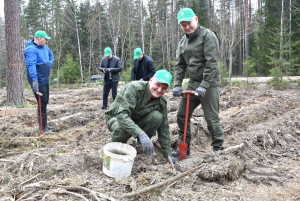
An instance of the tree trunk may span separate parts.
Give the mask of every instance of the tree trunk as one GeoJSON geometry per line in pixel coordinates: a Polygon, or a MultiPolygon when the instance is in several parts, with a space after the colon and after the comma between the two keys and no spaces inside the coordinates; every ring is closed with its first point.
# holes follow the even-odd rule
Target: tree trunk
{"type": "Polygon", "coordinates": [[[102,29],[101,31],[101,13],[100,2],[97,0],[98,6],[97,5],[98,13],[98,19],[99,33],[99,37],[98,35],[99,39],[99,55],[100,55],[99,59],[100,59],[99,63],[101,62],[102,54],[102,46],[101,33],[102,29]]]}
{"type": "Polygon", "coordinates": [[[245,60],[247,60],[249,55],[249,30],[250,26],[248,25],[250,25],[249,20],[249,7],[248,0],[245,0],[245,26],[246,24],[245,33],[245,58],[246,56],[245,60]]]}
{"type": "Polygon", "coordinates": [[[242,75],[242,51],[243,53],[242,48],[242,0],[239,0],[239,15],[240,13],[239,22],[239,75],[242,75]]]}
{"type": "Polygon", "coordinates": [[[78,45],[78,49],[79,57],[80,65],[81,79],[82,84],[83,82],[83,70],[82,63],[81,54],[80,41],[78,28],[77,19],[76,9],[74,6],[74,16],[76,32],[78,45]]]}
{"type": "Polygon", "coordinates": [[[145,48],[144,45],[144,32],[143,28],[144,24],[143,19],[143,12],[142,14],[143,8],[143,0],[140,0],[140,18],[141,22],[140,20],[141,26],[140,25],[141,29],[141,35],[142,45],[142,49],[143,53],[145,51],[144,48],[145,48]]]}
{"type": "Polygon", "coordinates": [[[215,0],[213,0],[212,12],[213,14],[212,19],[213,21],[212,25],[213,23],[212,30],[215,31],[215,21],[214,17],[215,19],[214,12],[214,6],[215,0]]]}
{"type": "Polygon", "coordinates": [[[23,88],[22,69],[21,58],[21,54],[20,49],[21,51],[20,43],[21,36],[20,29],[20,0],[4,0],[5,21],[6,45],[8,66],[7,67],[7,105],[24,105],[23,88]]]}
{"type": "Polygon", "coordinates": [[[281,20],[280,35],[280,67],[282,71],[283,69],[283,25],[284,9],[284,0],[282,0],[282,5],[281,16],[281,20]]]}

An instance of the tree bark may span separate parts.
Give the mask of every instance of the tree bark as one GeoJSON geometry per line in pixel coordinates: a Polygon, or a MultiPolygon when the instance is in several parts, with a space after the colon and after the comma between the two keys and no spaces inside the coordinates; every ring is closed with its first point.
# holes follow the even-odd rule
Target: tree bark
{"type": "Polygon", "coordinates": [[[6,44],[7,56],[7,60],[8,64],[6,78],[7,76],[7,105],[24,105],[23,86],[22,72],[21,55],[21,51],[20,42],[21,38],[20,27],[20,0],[4,0],[5,22],[6,44]]]}
{"type": "Polygon", "coordinates": [[[99,57],[100,55],[99,60],[100,58],[99,63],[101,62],[102,54],[102,47],[101,32],[102,31],[101,28],[102,30],[101,23],[101,11],[100,4],[99,0],[97,0],[98,7],[97,5],[98,13],[98,19],[99,33],[98,31],[99,36],[98,34],[99,40],[99,57]]]}

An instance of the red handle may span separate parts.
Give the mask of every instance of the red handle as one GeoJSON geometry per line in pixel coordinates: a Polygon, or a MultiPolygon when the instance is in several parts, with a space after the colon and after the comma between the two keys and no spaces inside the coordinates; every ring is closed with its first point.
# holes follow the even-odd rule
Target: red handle
{"type": "Polygon", "coordinates": [[[184,135],[183,142],[185,145],[186,137],[187,128],[188,120],[189,106],[190,95],[192,91],[183,91],[187,94],[187,98],[186,113],[185,124],[184,131],[184,135]]]}
{"type": "Polygon", "coordinates": [[[194,96],[195,92],[196,91],[191,91],[187,90],[185,91],[181,91],[181,94],[193,94],[194,96]]]}

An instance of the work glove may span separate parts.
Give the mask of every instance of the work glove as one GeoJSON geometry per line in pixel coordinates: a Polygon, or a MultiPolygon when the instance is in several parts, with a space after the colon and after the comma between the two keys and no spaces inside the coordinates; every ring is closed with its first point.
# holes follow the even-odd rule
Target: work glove
{"type": "Polygon", "coordinates": [[[176,97],[182,96],[181,91],[183,91],[182,87],[180,86],[175,86],[173,89],[173,96],[176,97]]]}
{"type": "Polygon", "coordinates": [[[144,79],[142,78],[138,81],[144,81],[144,79]]]}
{"type": "Polygon", "coordinates": [[[204,97],[206,90],[205,88],[200,86],[201,87],[198,87],[195,91],[195,96],[202,97],[204,97]]]}
{"type": "Polygon", "coordinates": [[[39,80],[33,80],[32,87],[34,94],[36,94],[36,92],[39,92],[38,81],[39,80]]]}
{"type": "Polygon", "coordinates": [[[138,136],[143,148],[143,153],[147,154],[148,155],[152,154],[153,152],[153,148],[154,150],[153,144],[151,140],[145,132],[141,132],[138,136]]]}
{"type": "Polygon", "coordinates": [[[167,159],[170,164],[170,158],[173,164],[174,164],[178,162],[177,159],[171,156],[169,157],[167,158],[169,159],[167,159]]]}

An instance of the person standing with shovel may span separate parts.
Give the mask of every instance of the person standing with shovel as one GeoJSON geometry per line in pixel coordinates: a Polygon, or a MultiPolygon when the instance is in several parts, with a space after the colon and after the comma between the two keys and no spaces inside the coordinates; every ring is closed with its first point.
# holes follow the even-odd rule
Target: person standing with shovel
{"type": "MultiPolygon", "coordinates": [[[[195,91],[195,94],[190,96],[186,133],[186,144],[187,142],[186,156],[190,155],[190,146],[191,138],[190,119],[193,112],[196,107],[201,104],[210,134],[211,135],[213,151],[218,151],[223,149],[224,133],[220,123],[219,112],[220,80],[219,53],[219,40],[216,34],[212,31],[206,28],[202,27],[198,24],[198,18],[192,9],[188,8],[183,8],[178,13],[177,18],[182,30],[185,34],[179,43],[176,54],[175,73],[175,78],[173,92],[173,96],[177,97],[182,96],[179,105],[177,116],[177,121],[179,129],[179,136],[182,143],[183,139],[183,134],[184,134],[187,100],[187,94],[182,95],[182,83],[186,70],[190,78],[185,90],[195,91]]],[[[174,156],[179,156],[179,148],[171,153],[174,156]]]]}
{"type": "Polygon", "coordinates": [[[47,121],[47,106],[49,99],[49,80],[50,70],[53,63],[54,57],[53,59],[53,54],[49,47],[46,45],[47,41],[51,39],[44,31],[37,31],[35,34],[33,39],[29,40],[26,44],[26,48],[24,52],[25,63],[27,70],[27,79],[32,89],[36,99],[38,103],[38,112],[37,116],[40,128],[43,133],[48,134],[52,132],[48,129],[55,129],[55,127],[48,126],[47,121]]]}

